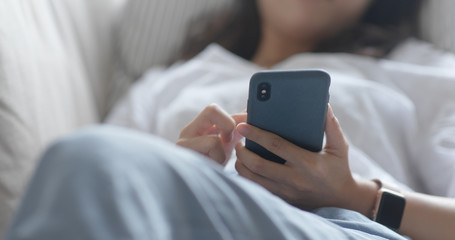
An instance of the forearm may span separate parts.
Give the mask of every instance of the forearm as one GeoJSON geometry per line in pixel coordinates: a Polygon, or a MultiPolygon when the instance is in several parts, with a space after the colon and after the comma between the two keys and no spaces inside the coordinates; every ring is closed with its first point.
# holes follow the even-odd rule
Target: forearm
{"type": "MultiPolygon", "coordinates": [[[[405,208],[399,232],[414,239],[453,239],[455,235],[455,199],[432,196],[413,192],[407,192],[403,194],[406,200],[405,208]]],[[[372,181],[356,180],[356,186],[352,188],[352,191],[347,191],[346,195],[351,197],[351,201],[344,204],[342,207],[359,212],[371,218],[375,204],[377,200],[378,186],[372,181]]]]}
{"type": "Polygon", "coordinates": [[[453,239],[455,235],[455,199],[431,196],[418,193],[409,192],[404,193],[406,200],[406,205],[401,225],[400,232],[402,234],[410,237],[413,239],[453,239]]]}

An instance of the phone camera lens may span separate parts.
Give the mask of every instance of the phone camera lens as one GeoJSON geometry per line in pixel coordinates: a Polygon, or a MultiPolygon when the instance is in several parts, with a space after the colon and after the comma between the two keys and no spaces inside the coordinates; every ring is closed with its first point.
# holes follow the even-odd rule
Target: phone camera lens
{"type": "Polygon", "coordinates": [[[260,101],[266,101],[270,98],[271,92],[271,87],[269,83],[264,82],[264,83],[259,84],[258,87],[257,96],[260,101]]]}

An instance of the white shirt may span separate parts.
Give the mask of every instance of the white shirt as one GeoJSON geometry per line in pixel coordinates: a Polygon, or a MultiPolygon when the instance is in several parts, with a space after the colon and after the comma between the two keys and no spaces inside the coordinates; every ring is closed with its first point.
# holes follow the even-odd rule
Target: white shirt
{"type": "MultiPolygon", "coordinates": [[[[324,54],[304,53],[295,55],[276,65],[273,69],[324,69],[331,75],[332,83],[330,90],[332,106],[350,143],[350,167],[354,173],[365,178],[379,178],[391,184],[406,185],[417,190],[445,196],[455,196],[455,61],[453,56],[432,50],[430,45],[411,40],[404,44],[391,54],[391,60],[380,60],[348,54],[324,54]]],[[[252,74],[264,69],[235,55],[213,43],[200,54],[188,62],[176,64],[167,70],[152,69],[132,87],[130,91],[112,112],[107,121],[112,124],[120,125],[155,134],[174,142],[178,139],[180,131],[206,106],[211,103],[216,103],[231,114],[243,111],[246,107],[249,80],[252,74]]]]}

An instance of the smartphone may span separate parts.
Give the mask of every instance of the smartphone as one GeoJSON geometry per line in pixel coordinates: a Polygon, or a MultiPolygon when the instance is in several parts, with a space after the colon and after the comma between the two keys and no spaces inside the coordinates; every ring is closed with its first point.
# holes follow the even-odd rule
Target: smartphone
{"type": "MultiPolygon", "coordinates": [[[[323,142],[325,127],[325,122],[329,98],[329,89],[331,81],[330,75],[326,72],[321,70],[292,70],[288,71],[262,71],[254,74],[250,80],[248,101],[247,108],[247,123],[278,135],[283,138],[297,145],[310,151],[317,152],[321,151],[323,142]]],[[[287,161],[272,153],[253,141],[246,139],[246,148],[254,152],[265,159],[284,164],[287,161]]]]}

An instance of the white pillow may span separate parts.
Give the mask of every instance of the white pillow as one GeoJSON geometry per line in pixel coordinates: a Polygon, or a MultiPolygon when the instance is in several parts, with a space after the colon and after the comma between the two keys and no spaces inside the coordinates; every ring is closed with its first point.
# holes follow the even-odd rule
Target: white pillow
{"type": "Polygon", "coordinates": [[[22,192],[24,186],[35,165],[39,152],[50,142],[60,136],[81,126],[98,122],[101,114],[106,88],[110,75],[113,48],[112,39],[112,24],[122,0],[73,0],[69,1],[53,0],[0,0],[0,237],[5,229],[22,192]]]}
{"type": "Polygon", "coordinates": [[[140,76],[148,69],[153,66],[166,63],[178,51],[184,40],[186,33],[186,28],[189,21],[206,11],[211,11],[228,6],[233,0],[135,0],[129,2],[126,7],[123,18],[121,21],[118,39],[120,43],[121,58],[127,74],[136,78],[140,76]]]}

